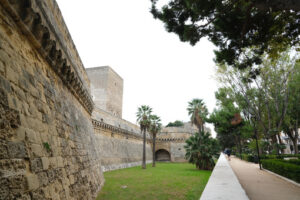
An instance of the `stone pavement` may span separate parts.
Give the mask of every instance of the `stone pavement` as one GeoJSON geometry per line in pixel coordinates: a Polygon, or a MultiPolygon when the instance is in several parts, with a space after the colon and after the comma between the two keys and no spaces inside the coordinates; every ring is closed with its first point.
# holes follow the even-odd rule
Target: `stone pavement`
{"type": "Polygon", "coordinates": [[[237,158],[232,158],[229,162],[233,170],[242,186],[246,192],[250,200],[300,200],[300,187],[293,184],[282,179],[263,170],[260,170],[258,164],[251,163],[241,160],[237,158]]]}
{"type": "Polygon", "coordinates": [[[201,196],[200,200],[249,200],[244,190],[241,186],[238,180],[225,157],[224,154],[221,154],[216,165],[204,190],[201,196]]]}

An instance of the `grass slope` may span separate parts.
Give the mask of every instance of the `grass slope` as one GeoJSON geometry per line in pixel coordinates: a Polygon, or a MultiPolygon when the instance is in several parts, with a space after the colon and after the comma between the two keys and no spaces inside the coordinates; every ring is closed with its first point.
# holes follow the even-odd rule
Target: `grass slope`
{"type": "Polygon", "coordinates": [[[166,200],[198,200],[205,187],[206,184],[211,174],[211,171],[204,171],[196,170],[194,165],[186,163],[157,163],[157,166],[154,168],[147,164],[147,170],[142,170],[141,167],[136,167],[112,171],[103,173],[106,181],[104,186],[98,196],[97,200],[166,200]]]}

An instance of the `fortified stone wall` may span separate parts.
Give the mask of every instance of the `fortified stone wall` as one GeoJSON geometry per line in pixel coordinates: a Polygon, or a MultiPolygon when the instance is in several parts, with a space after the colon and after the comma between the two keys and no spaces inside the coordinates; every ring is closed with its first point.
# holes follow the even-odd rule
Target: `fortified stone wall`
{"type": "MultiPolygon", "coordinates": [[[[126,121],[96,107],[93,113],[93,122],[97,143],[99,143],[99,150],[101,153],[101,162],[103,171],[107,171],[117,169],[141,165],[143,144],[143,139],[142,135],[138,126],[126,121]]],[[[152,162],[152,145],[149,134],[147,134],[146,153],[147,164],[148,163],[152,162]]]]}
{"type": "MultiPolygon", "coordinates": [[[[173,162],[186,162],[185,155],[186,152],[184,148],[185,144],[185,140],[198,131],[197,127],[193,125],[189,122],[190,123],[184,123],[184,126],[180,127],[164,127],[160,133],[158,134],[157,139],[155,150],[158,153],[163,152],[159,150],[164,150],[168,152],[170,157],[170,161],[173,162]]],[[[210,128],[204,127],[205,131],[206,131],[210,132],[210,128]]]]}
{"type": "Polygon", "coordinates": [[[14,1],[0,0],[0,199],[94,199],[104,182],[101,167],[99,141],[94,134],[91,116],[93,105],[89,92],[89,82],[79,57],[55,1],[49,0],[14,1]]]}

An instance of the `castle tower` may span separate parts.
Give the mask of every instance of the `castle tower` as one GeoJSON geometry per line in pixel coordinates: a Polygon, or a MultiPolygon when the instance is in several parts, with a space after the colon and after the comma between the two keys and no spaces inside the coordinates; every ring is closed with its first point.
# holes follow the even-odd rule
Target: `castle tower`
{"type": "Polygon", "coordinates": [[[107,66],[102,66],[104,67],[100,67],[88,68],[86,69],[88,76],[91,82],[91,93],[96,106],[97,107],[106,111],[118,117],[122,118],[122,111],[123,89],[123,80],[111,67],[107,66]]]}

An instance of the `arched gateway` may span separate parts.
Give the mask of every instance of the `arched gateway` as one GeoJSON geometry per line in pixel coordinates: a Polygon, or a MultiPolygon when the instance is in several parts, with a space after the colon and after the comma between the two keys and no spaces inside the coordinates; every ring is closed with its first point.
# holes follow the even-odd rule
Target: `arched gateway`
{"type": "Polygon", "coordinates": [[[157,161],[171,161],[171,157],[169,152],[167,150],[163,149],[160,149],[155,152],[156,160],[157,161]]]}

